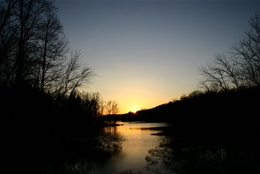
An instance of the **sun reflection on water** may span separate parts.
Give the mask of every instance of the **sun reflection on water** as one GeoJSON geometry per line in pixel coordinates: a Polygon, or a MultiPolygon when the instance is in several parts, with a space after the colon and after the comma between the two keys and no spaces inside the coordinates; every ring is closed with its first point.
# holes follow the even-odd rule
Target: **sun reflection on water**
{"type": "Polygon", "coordinates": [[[151,173],[147,171],[146,170],[146,166],[147,164],[145,158],[148,154],[148,150],[154,148],[157,144],[158,146],[159,138],[160,137],[151,135],[152,133],[156,133],[156,131],[149,128],[166,126],[165,125],[164,123],[154,123],[132,122],[117,122],[117,124],[124,124],[121,126],[117,126],[117,127],[114,131],[121,134],[125,139],[122,143],[122,149],[121,153],[114,157],[111,161],[111,165],[115,165],[117,166],[116,168],[120,171],[125,171],[131,169],[134,171],[144,173],[151,173]]]}

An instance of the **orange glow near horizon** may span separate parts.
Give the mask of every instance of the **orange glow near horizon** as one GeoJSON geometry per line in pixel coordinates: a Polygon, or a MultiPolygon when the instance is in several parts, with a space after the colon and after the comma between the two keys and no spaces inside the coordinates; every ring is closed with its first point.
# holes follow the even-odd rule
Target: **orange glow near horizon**
{"type": "MultiPolygon", "coordinates": [[[[123,81],[119,84],[117,89],[111,90],[107,90],[111,92],[103,97],[104,101],[113,100],[117,102],[119,110],[118,114],[125,114],[131,112],[135,113],[136,112],[140,110],[153,108],[161,104],[171,101],[170,94],[166,97],[158,95],[154,95],[153,89],[149,88],[146,83],[142,83],[141,81],[132,82],[130,83],[129,81],[121,80],[123,81]],[[117,92],[116,95],[111,95],[114,90],[117,92]]],[[[114,89],[108,85],[107,84],[107,89],[114,89]]]]}
{"type": "Polygon", "coordinates": [[[136,113],[136,112],[140,110],[140,107],[139,107],[135,105],[134,105],[130,107],[130,112],[136,113]]]}
{"type": "Polygon", "coordinates": [[[114,100],[118,102],[119,112],[118,114],[123,114],[128,113],[130,112],[135,113],[138,111],[145,109],[150,109],[155,107],[161,104],[166,103],[164,102],[168,100],[166,99],[159,99],[153,98],[151,97],[148,101],[145,96],[144,98],[138,96],[134,96],[132,97],[128,96],[124,98],[117,98],[114,100]]]}

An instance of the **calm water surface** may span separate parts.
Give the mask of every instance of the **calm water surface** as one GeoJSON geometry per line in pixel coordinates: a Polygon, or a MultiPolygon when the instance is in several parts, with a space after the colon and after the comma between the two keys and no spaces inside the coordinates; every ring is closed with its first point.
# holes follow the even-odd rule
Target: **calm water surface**
{"type": "Polygon", "coordinates": [[[167,126],[166,123],[156,123],[134,122],[116,122],[124,125],[114,127],[112,131],[120,134],[126,139],[122,143],[122,149],[111,158],[107,163],[102,165],[91,171],[91,173],[113,173],[115,172],[120,173],[128,171],[131,171],[135,173],[140,173],[144,174],[149,173],[154,173],[151,171],[147,170],[147,163],[145,158],[148,154],[148,151],[158,145],[159,145],[159,140],[160,136],[150,135],[161,131],[157,130],[153,130],[149,128],[163,127],[167,126]]]}

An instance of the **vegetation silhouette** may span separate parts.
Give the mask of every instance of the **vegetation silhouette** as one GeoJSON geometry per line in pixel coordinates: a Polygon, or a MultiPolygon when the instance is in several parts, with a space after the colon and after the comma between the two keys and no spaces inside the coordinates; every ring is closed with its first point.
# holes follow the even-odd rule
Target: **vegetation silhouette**
{"type": "Polygon", "coordinates": [[[244,144],[222,145],[200,144],[191,142],[186,139],[178,138],[170,136],[161,137],[160,145],[149,151],[146,157],[147,165],[148,170],[161,173],[181,173],[185,174],[196,173],[214,173],[218,174],[225,173],[240,173],[238,174],[247,173],[259,173],[260,152],[258,147],[251,147],[251,144],[244,144]]]}
{"type": "MultiPolygon", "coordinates": [[[[105,124],[96,118],[102,114],[102,100],[99,93],[88,93],[80,92],[82,87],[87,84],[94,75],[93,69],[81,62],[81,55],[80,51],[71,51],[64,33],[63,28],[56,14],[57,10],[53,0],[25,0],[21,1],[13,0],[2,0],[0,4],[0,87],[1,126],[0,131],[1,143],[0,148],[1,170],[13,173],[24,171],[28,173],[40,173],[39,169],[47,163],[57,164],[80,159],[89,160],[98,157],[103,159],[110,157],[112,152],[120,148],[120,143],[123,139],[118,135],[103,131],[105,124]]],[[[56,173],[61,173],[57,167],[56,173]]]]}
{"type": "Polygon", "coordinates": [[[164,168],[165,172],[188,173],[260,173],[260,154],[259,147],[260,123],[259,112],[257,108],[260,95],[259,78],[259,56],[260,20],[259,13],[255,13],[249,22],[251,30],[236,44],[228,54],[217,55],[212,63],[199,68],[204,78],[200,83],[204,91],[194,91],[188,95],[183,96],[179,99],[156,107],[149,110],[139,112],[140,118],[144,118],[150,120],[155,120],[159,115],[161,120],[169,122],[169,127],[160,134],[166,136],[161,138],[160,145],[149,151],[149,155],[146,158],[150,170],[157,170],[156,166],[160,166],[164,168]]]}
{"type": "Polygon", "coordinates": [[[73,160],[82,159],[92,161],[96,158],[101,158],[105,159],[111,157],[111,154],[120,149],[122,138],[120,135],[107,132],[104,129],[106,125],[98,120],[90,112],[84,112],[84,108],[80,97],[77,96],[62,100],[63,105],[59,105],[55,104],[55,100],[49,95],[33,90],[24,91],[24,93],[17,93],[13,90],[7,90],[1,89],[1,109],[2,107],[1,116],[1,165],[10,167],[11,171],[16,172],[16,170],[24,169],[27,166],[26,171],[31,171],[35,166],[35,170],[44,164],[51,161],[55,163],[62,163],[73,160]],[[21,166],[23,168],[12,168],[13,165],[21,166]],[[35,160],[30,161],[24,160],[24,157],[35,160]],[[30,162],[32,166],[28,166],[25,162],[30,162]]]}
{"type": "Polygon", "coordinates": [[[80,51],[70,51],[62,26],[57,17],[55,7],[52,0],[25,0],[21,1],[13,0],[0,1],[0,86],[1,126],[0,130],[1,144],[1,167],[6,168],[11,173],[25,170],[29,172],[40,173],[39,169],[43,169],[45,165],[54,164],[53,168],[46,172],[64,173],[60,166],[78,160],[104,160],[110,157],[112,153],[120,151],[121,136],[105,130],[107,120],[114,124],[116,120],[130,121],[135,120],[169,122],[169,127],[160,134],[165,135],[160,146],[151,150],[146,158],[150,167],[159,162],[168,170],[180,173],[234,173],[259,173],[259,148],[260,122],[258,106],[258,101],[260,97],[260,43],[260,18],[258,12],[249,22],[252,29],[233,48],[231,53],[216,56],[212,64],[203,65],[200,70],[204,78],[201,83],[204,91],[195,91],[177,100],[135,113],[130,113],[118,115],[118,104],[111,100],[105,104],[99,93],[89,93],[79,92],[81,87],[88,83],[94,73],[91,67],[86,66],[80,62],[81,55],[80,51]],[[108,116],[102,117],[106,108],[108,116]],[[66,55],[70,52],[70,56],[66,55]]]}

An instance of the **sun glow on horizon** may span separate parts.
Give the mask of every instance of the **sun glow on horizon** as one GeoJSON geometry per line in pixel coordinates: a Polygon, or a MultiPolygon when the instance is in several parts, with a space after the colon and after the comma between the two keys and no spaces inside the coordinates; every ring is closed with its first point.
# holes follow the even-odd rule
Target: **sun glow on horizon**
{"type": "Polygon", "coordinates": [[[130,108],[130,112],[136,113],[136,112],[140,110],[140,107],[136,106],[131,106],[130,108]]]}

